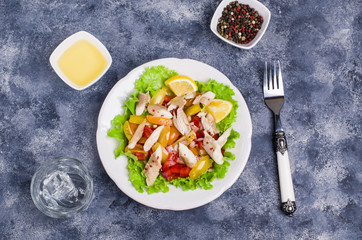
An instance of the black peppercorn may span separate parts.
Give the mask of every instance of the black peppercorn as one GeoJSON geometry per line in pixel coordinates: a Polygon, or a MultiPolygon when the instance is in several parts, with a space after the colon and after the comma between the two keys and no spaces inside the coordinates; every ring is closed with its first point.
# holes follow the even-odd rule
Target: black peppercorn
{"type": "Polygon", "coordinates": [[[218,20],[217,30],[219,34],[223,37],[236,43],[242,44],[246,44],[253,40],[262,26],[263,20],[262,16],[254,9],[247,5],[242,4],[235,1],[231,2],[225,7],[221,17],[218,20]]]}

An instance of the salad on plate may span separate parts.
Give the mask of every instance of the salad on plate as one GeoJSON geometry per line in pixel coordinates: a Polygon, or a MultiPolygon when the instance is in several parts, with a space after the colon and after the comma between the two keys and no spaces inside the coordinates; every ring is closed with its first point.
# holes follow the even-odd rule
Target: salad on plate
{"type": "Polygon", "coordinates": [[[112,121],[112,127],[108,132],[108,136],[118,139],[119,145],[115,152],[115,158],[125,154],[128,158],[129,180],[139,193],[146,191],[150,194],[157,192],[169,192],[169,184],[180,187],[184,190],[193,190],[200,188],[207,190],[212,188],[212,181],[216,178],[224,178],[230,164],[229,160],[235,159],[235,155],[227,150],[235,147],[235,140],[240,137],[239,133],[232,129],[232,123],[236,121],[236,114],[239,103],[233,99],[234,91],[228,86],[211,79],[206,83],[195,81],[187,76],[180,75],[176,72],[163,66],[147,67],[135,84],[135,90],[123,104],[124,113],[116,116],[112,121]]]}

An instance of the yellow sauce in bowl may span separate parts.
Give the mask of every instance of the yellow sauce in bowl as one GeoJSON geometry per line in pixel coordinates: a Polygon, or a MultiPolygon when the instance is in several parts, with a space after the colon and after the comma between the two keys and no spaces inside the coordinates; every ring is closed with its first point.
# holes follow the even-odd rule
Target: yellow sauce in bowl
{"type": "Polygon", "coordinates": [[[107,66],[107,61],[104,55],[99,51],[97,47],[90,42],[86,40],[79,40],[67,49],[60,57],[58,61],[58,65],[60,69],[68,79],[78,86],[82,87],[87,85],[101,75],[107,66]]]}

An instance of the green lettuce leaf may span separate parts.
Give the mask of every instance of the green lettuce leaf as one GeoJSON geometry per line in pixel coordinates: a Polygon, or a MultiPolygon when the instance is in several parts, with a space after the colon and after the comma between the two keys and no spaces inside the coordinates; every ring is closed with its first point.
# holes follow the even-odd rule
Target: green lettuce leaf
{"type": "Polygon", "coordinates": [[[128,100],[124,102],[124,106],[126,106],[128,108],[132,115],[135,115],[135,112],[136,106],[139,100],[138,97],[139,91],[137,90],[135,91],[134,91],[128,99],[128,100]]]}
{"type": "Polygon", "coordinates": [[[128,140],[125,135],[123,129],[124,122],[128,120],[131,112],[126,106],[123,107],[125,112],[123,115],[117,115],[112,121],[112,126],[110,130],[108,131],[107,135],[114,138],[118,140],[119,145],[117,149],[115,151],[115,157],[117,158],[122,154],[124,153],[124,150],[128,142],[128,140]]]}
{"type": "Polygon", "coordinates": [[[137,80],[135,85],[137,90],[142,91],[140,92],[146,93],[148,90],[152,96],[163,86],[165,81],[170,78],[176,75],[178,75],[178,73],[163,66],[157,66],[150,68],[146,68],[146,69],[139,79],[137,80]]]}
{"type": "Polygon", "coordinates": [[[236,131],[233,129],[232,128],[230,135],[227,140],[224,146],[223,145],[223,149],[231,149],[235,148],[236,144],[236,138],[237,140],[240,136],[240,133],[236,131]]]}
{"type": "Polygon", "coordinates": [[[138,161],[137,157],[134,155],[129,151],[124,154],[128,157],[128,162],[127,169],[129,173],[129,180],[136,189],[138,192],[142,193],[144,192],[144,188],[147,187],[145,177],[143,171],[145,165],[145,161],[138,161]]]}

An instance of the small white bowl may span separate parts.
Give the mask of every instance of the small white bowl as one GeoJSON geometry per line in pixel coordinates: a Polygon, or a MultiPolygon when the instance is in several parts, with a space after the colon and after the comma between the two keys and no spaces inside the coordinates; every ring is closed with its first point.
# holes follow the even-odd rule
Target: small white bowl
{"type": "Polygon", "coordinates": [[[249,5],[250,7],[255,9],[259,14],[259,15],[263,17],[263,22],[260,29],[257,34],[253,40],[246,44],[238,44],[230,40],[226,39],[219,34],[217,30],[218,19],[222,16],[222,13],[224,9],[233,0],[223,0],[219,5],[216,10],[212,18],[210,26],[211,29],[214,34],[224,41],[236,47],[244,49],[250,49],[256,45],[262,37],[264,34],[269,24],[271,18],[271,14],[268,8],[263,5],[263,4],[256,0],[240,0],[238,1],[240,4],[249,5]]]}
{"type": "Polygon", "coordinates": [[[112,58],[106,47],[95,37],[89,33],[84,31],[80,31],[70,36],[58,45],[51,55],[49,60],[52,67],[59,77],[67,84],[71,87],[77,90],[82,90],[92,85],[98,81],[107,71],[111,65],[112,61],[112,58]],[[60,68],[58,64],[59,59],[66,50],[74,44],[80,40],[87,40],[97,48],[105,58],[107,63],[105,68],[100,75],[86,85],[84,86],[79,86],[72,82],[63,72],[60,68]]]}

